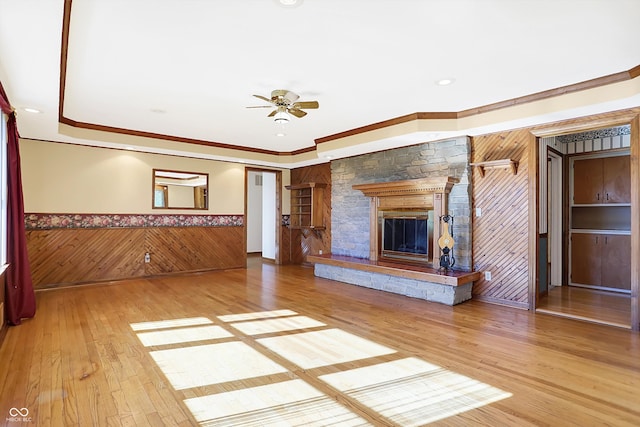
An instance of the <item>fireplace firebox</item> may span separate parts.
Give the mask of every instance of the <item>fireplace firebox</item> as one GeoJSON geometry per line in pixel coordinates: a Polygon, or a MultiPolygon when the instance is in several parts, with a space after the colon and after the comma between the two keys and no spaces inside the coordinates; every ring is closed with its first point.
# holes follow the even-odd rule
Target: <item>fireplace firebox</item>
{"type": "Polygon", "coordinates": [[[421,263],[428,263],[432,261],[432,255],[430,250],[433,240],[433,210],[416,211],[402,210],[379,210],[380,219],[379,223],[381,228],[379,234],[381,241],[379,245],[381,259],[398,260],[421,263]]]}

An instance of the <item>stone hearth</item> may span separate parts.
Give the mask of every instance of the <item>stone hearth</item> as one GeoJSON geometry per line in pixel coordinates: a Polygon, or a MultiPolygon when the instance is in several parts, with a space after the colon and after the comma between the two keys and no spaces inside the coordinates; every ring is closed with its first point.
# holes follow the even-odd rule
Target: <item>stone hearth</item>
{"type": "Polygon", "coordinates": [[[440,249],[437,243],[440,236],[440,217],[448,214],[448,194],[459,179],[446,176],[429,178],[353,185],[352,189],[360,191],[369,198],[369,259],[337,255],[309,256],[308,260],[315,263],[315,275],[324,278],[450,305],[455,305],[471,298],[473,281],[479,278],[480,273],[438,270],[440,249]],[[419,264],[385,260],[381,255],[381,232],[380,222],[385,210],[433,210],[434,226],[429,241],[432,260],[419,264]]]}

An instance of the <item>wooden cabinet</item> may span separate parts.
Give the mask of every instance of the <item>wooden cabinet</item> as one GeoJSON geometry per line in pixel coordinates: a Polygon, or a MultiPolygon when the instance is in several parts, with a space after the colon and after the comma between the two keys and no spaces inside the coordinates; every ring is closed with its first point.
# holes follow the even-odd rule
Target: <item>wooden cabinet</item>
{"type": "Polygon", "coordinates": [[[572,250],[571,267],[571,283],[624,290],[630,290],[631,279],[630,252],[630,236],[600,233],[583,233],[573,232],[571,239],[572,250]]]}
{"type": "Polygon", "coordinates": [[[324,190],[327,184],[317,183],[304,183],[300,184],[286,186],[287,189],[291,190],[291,200],[290,227],[293,229],[300,229],[304,228],[315,229],[325,229],[323,210],[324,190]]]}
{"type": "Polygon", "coordinates": [[[580,285],[615,290],[629,291],[631,282],[630,233],[631,218],[630,213],[631,186],[630,173],[630,155],[617,155],[608,157],[577,158],[573,160],[573,179],[571,215],[570,261],[571,265],[570,282],[575,285],[580,285]]]}
{"type": "Polygon", "coordinates": [[[573,164],[574,183],[573,204],[630,203],[631,196],[630,183],[630,159],[628,155],[621,156],[594,158],[575,160],[573,164]]]}

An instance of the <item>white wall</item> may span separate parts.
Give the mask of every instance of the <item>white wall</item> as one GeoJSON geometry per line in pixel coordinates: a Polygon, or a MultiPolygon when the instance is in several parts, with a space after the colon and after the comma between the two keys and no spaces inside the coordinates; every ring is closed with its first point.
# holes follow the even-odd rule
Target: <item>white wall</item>
{"type": "Polygon", "coordinates": [[[275,246],[276,216],[275,218],[276,208],[275,204],[276,200],[276,177],[275,173],[263,173],[262,210],[262,220],[263,224],[262,231],[262,255],[264,258],[275,259],[275,246]]]}
{"type": "Polygon", "coordinates": [[[178,214],[182,213],[197,214],[244,214],[244,164],[143,153],[124,150],[109,149],[22,139],[20,145],[25,211],[35,213],[67,213],[178,214]],[[152,172],[153,168],[209,173],[209,210],[152,209],[152,172]]]}
{"type": "Polygon", "coordinates": [[[263,208],[262,185],[256,185],[256,178],[262,179],[262,172],[249,171],[247,179],[247,215],[246,219],[247,233],[247,253],[254,253],[262,252],[262,212],[263,208]]]}

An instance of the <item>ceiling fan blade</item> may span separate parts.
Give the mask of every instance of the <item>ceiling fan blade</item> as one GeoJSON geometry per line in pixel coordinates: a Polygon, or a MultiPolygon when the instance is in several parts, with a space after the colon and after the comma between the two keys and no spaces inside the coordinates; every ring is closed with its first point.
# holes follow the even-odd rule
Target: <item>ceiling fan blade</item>
{"type": "Polygon", "coordinates": [[[271,117],[275,116],[278,111],[277,109],[275,110],[274,110],[266,117],[271,117]]]}
{"type": "Polygon", "coordinates": [[[303,117],[308,114],[307,113],[303,111],[296,108],[290,108],[286,111],[289,113],[294,116],[299,118],[303,117]]]}
{"type": "Polygon", "coordinates": [[[260,95],[256,95],[254,94],[253,96],[263,100],[267,102],[272,103],[272,100],[271,99],[260,95]]]}
{"type": "Polygon", "coordinates": [[[248,106],[245,108],[273,108],[273,106],[271,105],[267,105],[263,106],[248,106]]]}
{"type": "Polygon", "coordinates": [[[319,103],[316,101],[303,101],[301,102],[295,102],[292,106],[291,108],[302,109],[315,109],[319,108],[319,103]]]}

